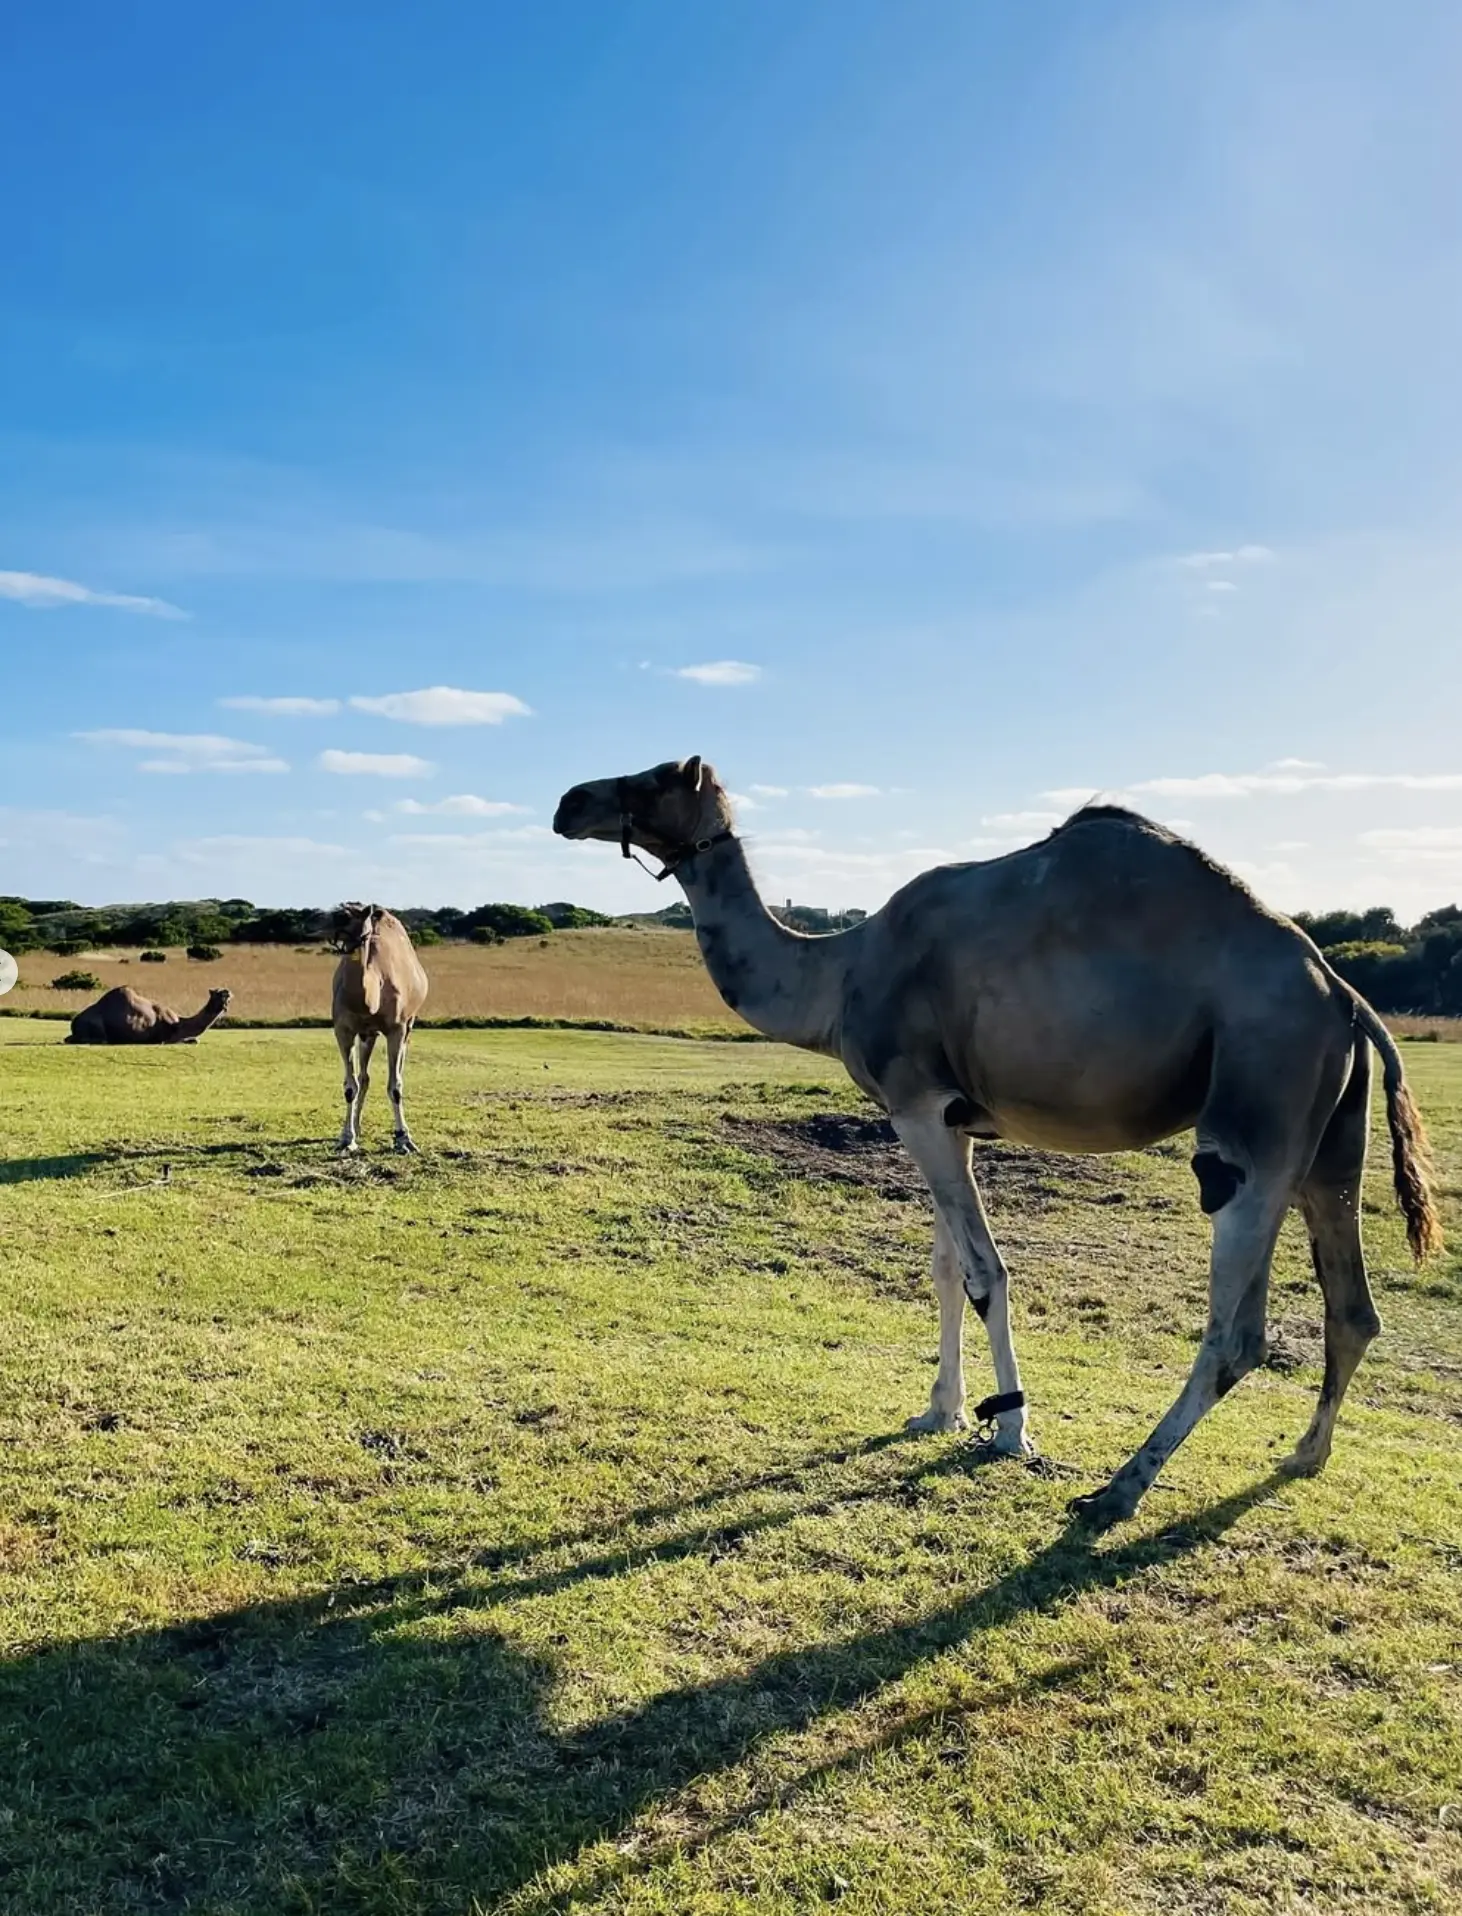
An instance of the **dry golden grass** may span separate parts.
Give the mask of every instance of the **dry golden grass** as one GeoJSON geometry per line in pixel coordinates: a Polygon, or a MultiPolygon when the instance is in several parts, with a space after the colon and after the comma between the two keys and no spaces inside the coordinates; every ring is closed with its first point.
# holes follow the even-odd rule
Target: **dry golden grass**
{"type": "MultiPolygon", "coordinates": [[[[421,957],[432,983],[424,1021],[461,1018],[541,1018],[609,1021],[616,1024],[688,1030],[744,1031],[748,1027],[725,1007],[710,982],[693,936],[677,931],[604,929],[555,933],[546,940],[519,939],[494,948],[454,943],[422,949],[421,957]]],[[[198,1008],[211,988],[224,985],[235,993],[230,1015],[240,1021],[279,1021],[328,1016],[335,955],[322,947],[304,951],[274,946],[229,946],[217,962],[199,964],[172,950],[165,965],[141,964],[137,951],[93,952],[71,959],[40,951],[20,958],[20,981],[5,1003],[6,1011],[74,1014],[99,995],[93,991],[55,991],[49,980],[74,969],[91,970],[107,988],[122,983],[185,1014],[198,1008]]]]}
{"type": "Polygon", "coordinates": [[[1386,1020],[1388,1027],[1399,1037],[1446,1042],[1462,1042],[1462,1018],[1422,1016],[1390,1015],[1386,1020]]]}

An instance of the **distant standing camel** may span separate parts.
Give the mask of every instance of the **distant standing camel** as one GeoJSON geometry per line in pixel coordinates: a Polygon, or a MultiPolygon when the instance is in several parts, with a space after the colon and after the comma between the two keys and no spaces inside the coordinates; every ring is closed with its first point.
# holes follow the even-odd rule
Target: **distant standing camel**
{"type": "Polygon", "coordinates": [[[393,914],[374,904],[346,903],[337,909],[338,942],[342,955],[333,978],[332,1021],[344,1068],[345,1120],[338,1147],[343,1154],[359,1150],[359,1119],[369,1086],[369,1063],[377,1039],[384,1034],[388,1048],[388,1093],[394,1113],[394,1145],[397,1152],[414,1153],[417,1149],[407,1129],[402,1099],[402,1079],[405,1053],[411,1030],[428,992],[428,981],[404,925],[393,914]]]}
{"type": "Polygon", "coordinates": [[[930,1186],[936,1210],[933,1276],[941,1308],[940,1361],[929,1408],[910,1428],[943,1431],[965,1424],[960,1329],[967,1294],[987,1329],[999,1391],[975,1410],[1000,1452],[1027,1453],[1026,1411],[1008,1320],[1008,1280],[971,1169],[971,1138],[998,1138],[1080,1154],[1136,1149],[1194,1127],[1200,1207],[1213,1219],[1209,1321],[1187,1384],[1150,1436],[1104,1488],[1072,1504],[1087,1521],[1102,1526],[1129,1516],[1167,1459],[1214,1403],[1264,1358],[1268,1274],[1280,1223],[1292,1203],[1303,1213],[1325,1302],[1325,1376],[1314,1419],[1286,1467],[1304,1475],[1324,1466],[1345,1388],[1380,1324],[1368,1286],[1360,1236],[1361,1180],[1367,1146],[1370,1043],[1381,1055],[1397,1197],[1417,1261],[1441,1246],[1422,1125],[1387,1028],[1295,925],[1266,909],[1236,877],[1160,826],[1117,806],[1088,806],[1035,845],[987,862],[945,866],[921,874],[866,920],[839,935],[805,938],[773,920],[758,896],[723,787],[697,757],[570,789],[553,821],[560,835],[642,847],[684,886],[710,975],[727,1003],[767,1036],[841,1058],[856,1083],[881,1105],[930,1186]]]}
{"type": "Polygon", "coordinates": [[[172,1010],[146,999],[130,987],[115,987],[72,1020],[67,1044],[174,1044],[193,1043],[224,1015],[232,999],[228,989],[212,990],[205,1005],[193,1017],[181,1018],[172,1010]]]}

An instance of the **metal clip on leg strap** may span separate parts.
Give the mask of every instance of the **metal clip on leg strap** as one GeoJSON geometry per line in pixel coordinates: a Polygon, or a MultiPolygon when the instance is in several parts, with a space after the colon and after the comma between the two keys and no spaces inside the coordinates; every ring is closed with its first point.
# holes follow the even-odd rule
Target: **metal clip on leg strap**
{"type": "Polygon", "coordinates": [[[1018,1390],[985,1397],[974,1407],[973,1420],[977,1428],[984,1434],[993,1434],[996,1418],[1003,1413],[1023,1409],[1026,1403],[1025,1392],[1018,1390]]]}

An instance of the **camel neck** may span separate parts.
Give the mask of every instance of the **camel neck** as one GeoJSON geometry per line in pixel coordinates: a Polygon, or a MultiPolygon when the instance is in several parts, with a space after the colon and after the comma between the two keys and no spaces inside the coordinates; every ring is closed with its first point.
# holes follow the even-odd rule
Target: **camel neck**
{"type": "Polygon", "coordinates": [[[174,1030],[184,1038],[200,1036],[215,1023],[222,1014],[223,1007],[215,1007],[210,1003],[206,1003],[199,1011],[189,1017],[180,1019],[174,1030]]]}
{"type": "Polygon", "coordinates": [[[694,856],[677,874],[692,912],[697,938],[710,975],[726,1003],[764,1036],[818,1051],[835,1052],[848,954],[844,941],[848,934],[808,938],[773,919],[761,899],[740,840],[731,837],[694,856]]]}

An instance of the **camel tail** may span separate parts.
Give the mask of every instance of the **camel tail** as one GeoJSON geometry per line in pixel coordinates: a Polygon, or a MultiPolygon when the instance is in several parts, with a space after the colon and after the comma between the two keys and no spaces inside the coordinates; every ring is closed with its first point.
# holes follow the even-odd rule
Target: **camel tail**
{"type": "Polygon", "coordinates": [[[1388,1126],[1391,1135],[1394,1190],[1406,1224],[1407,1236],[1414,1260],[1419,1264],[1444,1248],[1440,1217],[1432,1189],[1432,1163],[1424,1122],[1406,1081],[1400,1051],[1381,1018],[1361,995],[1331,971],[1353,1004],[1355,1019],[1381,1057],[1388,1126]]]}

